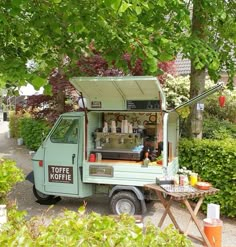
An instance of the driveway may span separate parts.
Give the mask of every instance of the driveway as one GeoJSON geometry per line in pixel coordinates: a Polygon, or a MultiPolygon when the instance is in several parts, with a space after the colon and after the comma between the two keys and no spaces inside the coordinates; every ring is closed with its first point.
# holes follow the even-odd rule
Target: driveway
{"type": "MultiPolygon", "coordinates": [[[[18,183],[9,195],[9,200],[16,200],[19,210],[26,210],[28,213],[28,218],[33,216],[46,215],[48,220],[61,214],[65,208],[76,211],[81,206],[85,203],[88,205],[86,207],[88,212],[94,211],[103,215],[107,215],[110,214],[108,198],[103,195],[84,199],[72,198],[63,197],[61,201],[54,205],[54,207],[49,210],[47,205],[41,205],[37,203],[32,191],[32,182],[26,179],[24,182],[18,183]]],[[[32,170],[31,157],[28,150],[23,146],[18,146],[16,140],[8,137],[8,122],[4,122],[0,121],[0,158],[8,158],[16,161],[17,166],[23,170],[26,177],[32,170]]],[[[236,219],[221,218],[223,221],[222,242],[222,246],[227,247],[236,247],[236,219]]],[[[156,225],[157,225],[163,212],[163,208],[159,202],[147,204],[148,211],[144,216],[144,226],[148,221],[156,225]]],[[[177,222],[181,225],[187,224],[189,217],[186,211],[182,206],[175,204],[172,209],[173,212],[177,219],[177,222]]],[[[195,227],[192,227],[190,232],[195,235],[201,236],[200,235],[195,227]]],[[[199,212],[198,217],[201,224],[203,219],[207,217],[203,214],[199,212]]],[[[203,246],[198,242],[194,242],[194,246],[203,246]]],[[[165,222],[166,227],[170,222],[168,218],[165,222]]]]}

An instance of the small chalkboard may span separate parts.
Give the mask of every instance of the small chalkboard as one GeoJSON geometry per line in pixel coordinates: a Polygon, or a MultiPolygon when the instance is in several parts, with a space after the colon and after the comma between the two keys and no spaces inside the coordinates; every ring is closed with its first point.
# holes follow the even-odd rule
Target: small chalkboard
{"type": "Polygon", "coordinates": [[[155,110],[159,110],[161,109],[161,105],[160,100],[127,100],[127,110],[148,110],[150,111],[155,110]]]}

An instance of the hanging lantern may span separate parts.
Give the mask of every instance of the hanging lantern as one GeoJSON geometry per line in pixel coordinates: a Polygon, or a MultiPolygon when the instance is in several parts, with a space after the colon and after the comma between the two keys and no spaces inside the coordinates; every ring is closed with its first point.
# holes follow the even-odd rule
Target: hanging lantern
{"type": "Polygon", "coordinates": [[[218,97],[220,107],[224,107],[225,105],[226,97],[224,95],[220,95],[219,98],[218,97]]]}

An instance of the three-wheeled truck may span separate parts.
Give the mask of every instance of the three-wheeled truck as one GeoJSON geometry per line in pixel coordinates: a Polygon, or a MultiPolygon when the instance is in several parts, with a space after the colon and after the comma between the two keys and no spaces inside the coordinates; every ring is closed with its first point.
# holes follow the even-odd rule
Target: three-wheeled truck
{"type": "Polygon", "coordinates": [[[71,82],[78,91],[81,97],[80,107],[78,111],[65,113],[60,116],[48,135],[33,157],[34,184],[33,192],[40,203],[51,203],[55,197],[71,197],[84,198],[92,196],[98,193],[107,193],[110,199],[110,207],[113,214],[129,213],[134,214],[144,213],[146,209],[145,200],[152,200],[152,194],[144,189],[144,185],[154,183],[158,180],[175,175],[178,169],[178,151],[179,125],[177,110],[190,104],[197,102],[221,88],[221,84],[216,86],[190,101],[172,110],[167,109],[165,95],[159,82],[156,77],[144,76],[140,77],[85,77],[71,78],[71,82]],[[161,154],[162,160],[161,166],[157,161],[161,154]]]}

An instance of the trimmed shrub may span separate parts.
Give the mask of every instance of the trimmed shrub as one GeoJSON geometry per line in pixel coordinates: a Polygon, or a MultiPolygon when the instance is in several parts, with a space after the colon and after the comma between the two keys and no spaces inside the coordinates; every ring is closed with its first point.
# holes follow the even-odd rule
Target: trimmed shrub
{"type": "Polygon", "coordinates": [[[46,122],[42,120],[38,120],[30,118],[21,118],[20,121],[20,129],[21,137],[22,137],[27,148],[34,151],[38,149],[38,148],[41,144],[43,140],[49,132],[50,128],[46,122]]]}
{"type": "Polygon", "coordinates": [[[236,147],[236,140],[232,139],[218,140],[206,140],[208,139],[200,140],[197,139],[191,140],[181,139],[179,147],[179,159],[181,167],[185,167],[198,173],[202,181],[206,181],[211,183],[216,188],[220,189],[220,192],[214,195],[207,197],[203,205],[202,209],[206,212],[206,203],[213,203],[220,204],[221,209],[221,213],[226,216],[232,217],[236,216],[236,147]]]}

